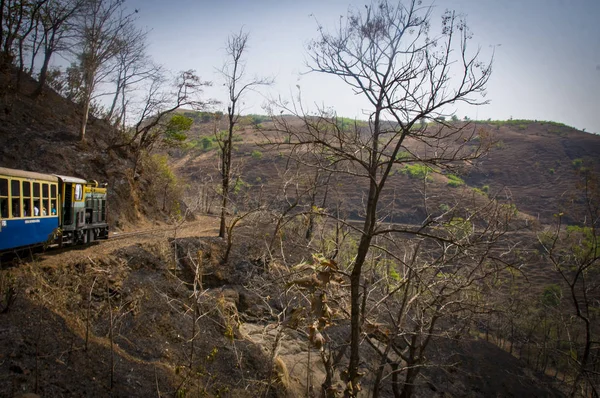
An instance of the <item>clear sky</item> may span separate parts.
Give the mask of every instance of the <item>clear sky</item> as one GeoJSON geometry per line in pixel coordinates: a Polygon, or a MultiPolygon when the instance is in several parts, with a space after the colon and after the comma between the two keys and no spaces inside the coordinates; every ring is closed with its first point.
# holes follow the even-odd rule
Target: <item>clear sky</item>
{"type": "MultiPolygon", "coordinates": [[[[474,37],[470,45],[478,45],[485,56],[489,56],[493,45],[495,52],[492,77],[487,86],[488,105],[476,107],[460,106],[455,113],[460,117],[467,116],[477,120],[518,118],[557,121],[591,132],[600,132],[600,0],[436,0],[433,5],[439,13],[448,8],[466,14],[474,37]]],[[[262,91],[265,97],[289,97],[300,85],[304,101],[332,107],[342,116],[363,118],[364,102],[334,77],[306,73],[306,44],[318,36],[315,18],[326,27],[333,27],[341,15],[346,15],[348,6],[363,7],[368,1],[344,0],[170,0],[126,0],[127,9],[139,9],[138,25],[149,30],[149,51],[156,62],[174,71],[193,69],[205,80],[213,81],[214,86],[204,92],[207,97],[225,100],[226,96],[220,75],[215,71],[222,66],[225,59],[224,47],[228,36],[243,27],[250,35],[246,61],[248,75],[273,76],[276,84],[262,91]]],[[[243,113],[265,113],[261,108],[266,99],[253,94],[246,97],[243,113]]]]}

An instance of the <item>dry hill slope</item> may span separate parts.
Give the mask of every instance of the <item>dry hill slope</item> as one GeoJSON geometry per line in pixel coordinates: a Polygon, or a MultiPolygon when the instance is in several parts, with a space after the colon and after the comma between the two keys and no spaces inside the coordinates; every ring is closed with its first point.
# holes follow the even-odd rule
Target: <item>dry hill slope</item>
{"type": "MultiPolygon", "coordinates": [[[[283,313],[285,303],[278,297],[281,287],[280,269],[260,256],[264,247],[255,239],[258,230],[243,227],[237,232],[233,257],[227,265],[220,265],[224,243],[214,237],[213,221],[203,219],[198,229],[169,231],[156,235],[103,242],[98,245],[40,254],[33,259],[1,264],[0,295],[6,307],[9,296],[17,298],[0,316],[0,396],[15,396],[29,392],[48,397],[71,396],[303,396],[306,392],[305,382],[310,375],[316,383],[325,376],[315,349],[309,364],[306,331],[283,327],[277,312],[283,313]],[[277,337],[271,332],[278,328],[283,330],[277,358],[273,353],[277,337]],[[196,278],[201,268],[202,282],[196,278]]],[[[0,133],[5,144],[0,149],[0,162],[2,166],[92,178],[110,183],[113,223],[136,219],[127,172],[130,162],[127,153],[108,150],[113,134],[102,121],[91,121],[88,145],[79,144],[76,137],[77,109],[51,91],[37,101],[4,91],[0,104],[0,133]]],[[[438,342],[431,354],[458,365],[451,370],[429,369],[418,391],[418,396],[559,396],[547,378],[530,371],[521,362],[484,340],[470,339],[463,342],[438,342]]],[[[524,200],[535,192],[556,188],[556,181],[549,177],[531,188],[536,178],[506,169],[510,163],[529,170],[536,161],[545,169],[559,157],[561,168],[554,163],[556,176],[568,184],[571,160],[593,157],[598,140],[569,130],[566,137],[545,131],[524,140],[522,131],[501,125],[499,135],[504,144],[464,177],[471,188],[489,184],[491,192],[510,187],[518,207],[531,214],[556,202],[529,203],[524,200]],[[545,155],[538,159],[525,157],[537,140],[545,155]]],[[[262,136],[248,128],[237,142],[246,189],[275,189],[286,156],[259,146],[262,136]]],[[[193,183],[216,174],[214,151],[181,152],[177,169],[193,183]]],[[[419,222],[417,184],[400,172],[394,176],[393,186],[404,192],[398,205],[398,219],[419,222]]],[[[347,199],[350,213],[357,208],[362,187],[349,180],[340,182],[338,196],[347,199]]],[[[342,321],[330,334],[340,345],[346,341],[348,326],[342,321]]],[[[441,192],[449,191],[443,177],[432,184],[441,192]]],[[[373,353],[366,353],[367,366],[378,366],[373,353]]],[[[364,380],[366,397],[372,379],[364,380]]],[[[211,124],[206,124],[203,134],[210,134],[211,124]]],[[[389,386],[384,391],[384,396],[392,396],[389,386]]]]}

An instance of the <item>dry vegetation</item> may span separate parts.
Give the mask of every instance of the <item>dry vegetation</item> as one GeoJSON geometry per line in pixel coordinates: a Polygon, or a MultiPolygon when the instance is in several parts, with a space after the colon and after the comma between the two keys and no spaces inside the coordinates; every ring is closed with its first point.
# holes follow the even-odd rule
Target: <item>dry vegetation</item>
{"type": "MultiPolygon", "coordinates": [[[[198,226],[206,232],[181,229],[156,237],[122,239],[72,251],[52,252],[16,265],[3,262],[2,278],[3,332],[3,396],[32,391],[45,396],[111,394],[121,396],[173,395],[186,390],[186,396],[301,396],[320,389],[327,377],[338,392],[344,388],[341,378],[326,365],[333,357],[337,370],[345,364],[348,310],[343,267],[326,287],[312,279],[319,261],[313,261],[313,253],[337,253],[336,264],[346,268],[358,236],[310,210],[312,184],[329,187],[327,204],[351,224],[360,217],[361,185],[350,178],[314,176],[305,169],[289,170],[286,151],[266,144],[278,136],[270,121],[262,119],[259,126],[249,120],[236,131],[234,173],[243,182],[233,196],[232,218],[249,214],[234,231],[232,256],[227,265],[220,265],[226,244],[200,236],[218,234],[203,218],[198,226]],[[320,317],[311,308],[325,308],[318,292],[324,287],[332,317],[325,328],[312,326],[320,317]],[[307,226],[312,225],[312,238],[306,239],[307,226]],[[299,192],[307,196],[296,203],[299,192]]],[[[434,339],[427,352],[432,363],[452,364],[451,368],[426,368],[414,394],[427,397],[433,392],[453,394],[539,396],[560,395],[556,388],[569,392],[571,363],[565,359],[566,329],[545,327],[571,308],[567,300],[551,311],[538,304],[546,286],[562,283],[545,258],[536,233],[551,228],[557,208],[577,197],[574,160],[585,159],[585,167],[598,168],[591,160],[599,139],[563,126],[563,134],[549,132],[545,123],[531,123],[526,131],[479,122],[470,126],[475,132],[486,129],[498,143],[483,161],[465,166],[456,176],[465,183],[452,188],[448,182],[459,180],[446,173],[433,173],[426,182],[399,167],[390,180],[392,194],[384,200],[390,219],[411,225],[423,220],[423,187],[429,197],[429,207],[438,216],[466,199],[477,207],[496,197],[500,204],[515,205],[514,229],[507,234],[512,242],[519,242],[520,268],[496,281],[502,286],[490,308],[492,316],[476,320],[459,335],[434,339]],[[543,170],[555,165],[555,173],[539,175],[532,170],[543,170]],[[533,152],[554,153],[553,157],[524,156],[533,152]],[[530,172],[514,174],[510,165],[530,172]]],[[[168,216],[161,211],[162,200],[148,201],[131,188],[136,181],[127,177],[127,152],[105,152],[106,130],[89,128],[87,145],[76,144],[76,133],[67,123],[48,128],[53,118],[35,118],[36,112],[30,112],[30,124],[40,130],[18,135],[20,107],[12,103],[3,129],[11,144],[2,151],[4,165],[108,180],[113,189],[112,208],[121,226],[146,224],[153,229],[168,216]],[[30,143],[46,142],[42,156],[34,157],[30,143]],[[145,215],[153,215],[154,222],[143,221],[145,215]],[[130,197],[140,202],[131,207],[130,197]]],[[[217,151],[193,148],[170,150],[177,174],[188,180],[189,208],[217,212],[217,151]]],[[[378,350],[380,325],[376,322],[364,329],[374,345],[362,347],[366,366],[374,373],[381,354],[378,350]]],[[[214,120],[195,123],[191,139],[214,135],[214,120]]],[[[364,394],[371,395],[375,382],[372,374],[363,378],[364,394]]],[[[394,284],[394,274],[386,271],[386,283],[372,285],[378,289],[394,284]]],[[[322,188],[313,199],[318,209],[324,205],[322,188]]],[[[381,262],[372,277],[392,263],[381,262]]],[[[420,148],[409,141],[407,147],[416,152],[420,148]]],[[[564,219],[575,218],[575,213],[567,212],[564,219]]],[[[572,332],[581,326],[565,324],[572,332]]],[[[444,323],[442,327],[452,331],[454,325],[444,323]]],[[[391,395],[389,384],[381,393],[391,395]]]]}
{"type": "MultiPolygon", "coordinates": [[[[600,255],[599,138],[556,123],[519,120],[463,122],[442,120],[442,107],[482,92],[491,70],[467,52],[468,28],[453,14],[445,14],[438,48],[423,35],[424,47],[407,46],[409,75],[378,64],[399,54],[372,56],[382,49],[395,49],[405,31],[426,34],[425,18],[404,18],[404,12],[420,12],[417,1],[409,11],[383,1],[379,8],[351,15],[339,41],[319,27],[320,38],[311,44],[314,71],[336,75],[376,103],[370,122],[348,120],[325,110],[307,114],[300,103],[271,104],[271,115],[237,115],[234,106],[242,92],[234,89],[243,76],[224,68],[232,103],[227,115],[207,111],[195,96],[206,83],[187,70],[171,88],[142,52],[143,36],[127,17],[114,26],[130,28],[130,50],[138,49],[138,73],[152,78],[139,115],[125,108],[128,78],[124,62],[105,61],[119,71],[112,110],[93,109],[93,92],[54,84],[60,95],[11,65],[4,47],[0,61],[0,166],[87,178],[109,183],[111,240],[91,246],[3,255],[0,264],[0,396],[30,394],[42,396],[311,397],[361,396],[569,396],[597,397],[599,393],[600,255]],[[448,54],[462,54],[465,78],[451,91],[448,54]],[[412,86],[413,73],[432,83],[431,90],[412,86]],[[145,235],[124,235],[124,231],[141,229],[145,235]],[[460,51],[436,52],[446,45],[460,51]]],[[[269,83],[266,79],[250,82],[253,86],[269,83]]],[[[85,72],[83,63],[70,72],[85,72]]]]}

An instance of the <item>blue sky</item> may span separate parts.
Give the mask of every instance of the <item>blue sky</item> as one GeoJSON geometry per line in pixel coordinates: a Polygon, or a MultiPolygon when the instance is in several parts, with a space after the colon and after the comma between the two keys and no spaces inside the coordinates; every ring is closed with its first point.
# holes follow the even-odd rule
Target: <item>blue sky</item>
{"type": "MultiPolygon", "coordinates": [[[[438,0],[432,4],[438,13],[450,8],[467,15],[469,25],[475,36],[471,45],[479,45],[484,56],[489,56],[494,45],[495,53],[492,76],[487,87],[487,97],[492,103],[480,107],[459,106],[455,112],[461,118],[466,115],[475,120],[519,118],[557,121],[591,132],[600,132],[600,0],[438,0]]],[[[317,35],[316,17],[323,26],[333,27],[341,15],[345,15],[350,4],[359,9],[369,2],[350,0],[245,0],[206,1],[202,0],[126,0],[127,8],[139,10],[139,25],[149,30],[149,51],[155,61],[174,71],[193,69],[204,79],[213,81],[214,86],[204,92],[207,97],[225,100],[225,93],[217,69],[221,67],[225,58],[224,48],[227,36],[243,27],[251,35],[246,59],[248,75],[273,76],[276,83],[261,93],[248,95],[244,102],[243,113],[264,113],[261,108],[268,97],[288,97],[300,85],[304,100],[311,103],[333,107],[341,116],[362,117],[365,103],[334,77],[307,73],[305,45],[317,35]]]]}

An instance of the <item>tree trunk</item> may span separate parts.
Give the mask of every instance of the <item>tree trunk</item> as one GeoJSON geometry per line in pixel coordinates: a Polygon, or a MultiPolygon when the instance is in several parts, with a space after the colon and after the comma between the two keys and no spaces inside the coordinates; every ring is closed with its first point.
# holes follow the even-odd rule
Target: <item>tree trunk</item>
{"type": "Polygon", "coordinates": [[[219,233],[219,237],[225,238],[226,233],[226,213],[228,201],[228,196],[230,187],[231,167],[232,138],[235,121],[234,122],[235,114],[235,103],[234,101],[228,109],[229,126],[227,138],[223,145],[222,164],[222,195],[221,216],[219,233]]]}
{"type": "Polygon", "coordinates": [[[228,202],[229,182],[229,164],[225,158],[226,154],[225,153],[228,142],[224,146],[224,158],[222,164],[222,193],[221,214],[220,219],[219,238],[225,238],[226,232],[226,211],[228,202]]]}
{"type": "Polygon", "coordinates": [[[387,362],[389,362],[387,358],[392,344],[392,340],[390,339],[383,354],[377,371],[375,377],[373,392],[372,398],[378,398],[380,391],[380,384],[383,377],[383,373],[387,362]]]}
{"type": "Polygon", "coordinates": [[[414,393],[415,381],[418,374],[418,370],[412,367],[409,367],[406,376],[405,381],[400,398],[408,398],[412,397],[413,393],[414,393]]]}
{"type": "Polygon", "coordinates": [[[86,99],[83,105],[83,112],[80,127],[80,131],[79,138],[81,142],[85,142],[86,131],[87,123],[89,115],[90,103],[91,101],[88,99],[86,99]]]}
{"type": "Polygon", "coordinates": [[[353,397],[359,392],[359,386],[358,367],[360,359],[359,351],[361,322],[360,311],[361,307],[360,292],[360,284],[362,273],[362,267],[364,264],[371,245],[372,235],[376,222],[378,195],[378,190],[383,188],[384,180],[381,181],[381,186],[377,186],[377,164],[378,144],[380,128],[380,123],[379,118],[381,110],[378,108],[375,114],[375,118],[373,132],[373,143],[371,148],[369,174],[370,176],[370,184],[366,210],[366,215],[362,234],[350,280],[351,288],[351,350],[348,368],[348,383],[347,394],[353,397]]]}
{"type": "Polygon", "coordinates": [[[36,98],[40,96],[46,83],[48,66],[49,66],[49,62],[53,51],[49,51],[45,53],[43,64],[40,71],[38,82],[38,84],[32,95],[33,98],[36,98]]]}

